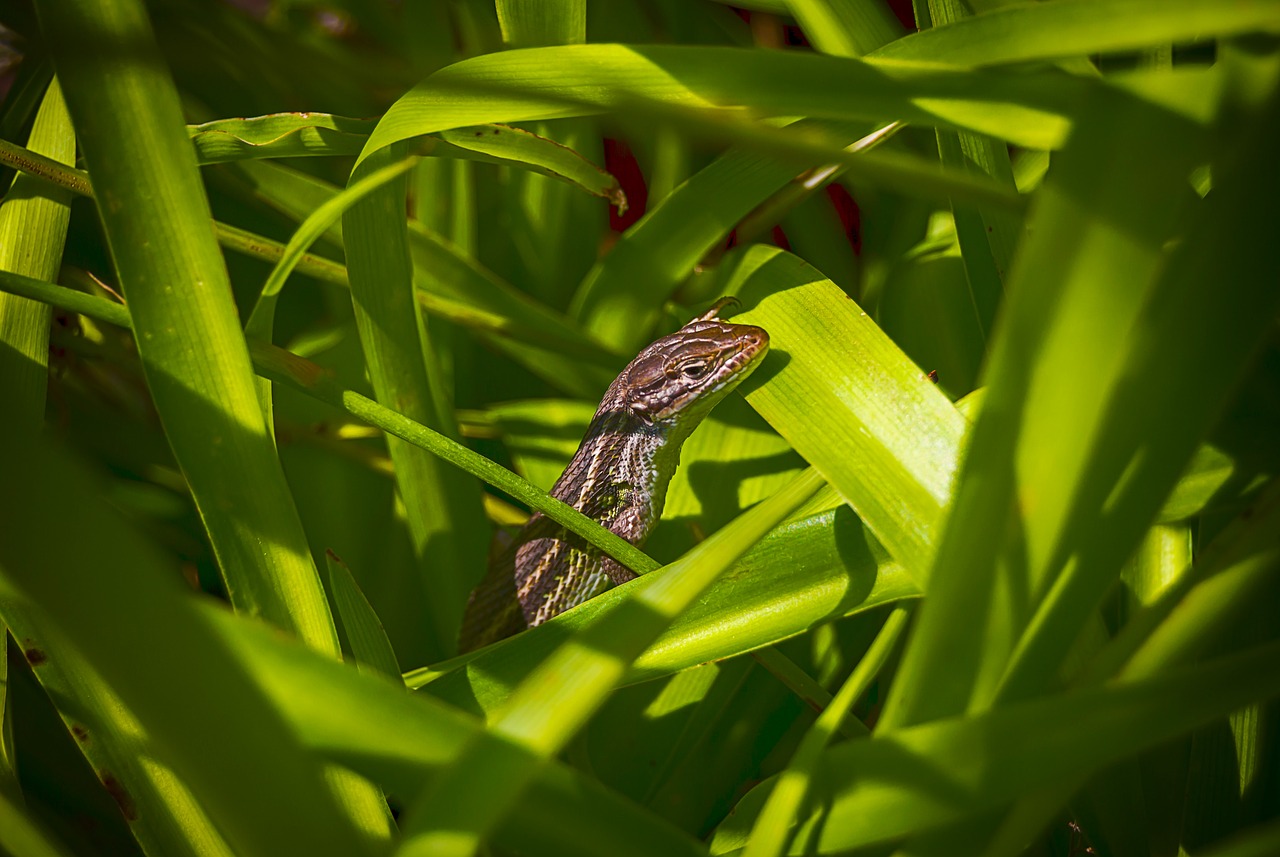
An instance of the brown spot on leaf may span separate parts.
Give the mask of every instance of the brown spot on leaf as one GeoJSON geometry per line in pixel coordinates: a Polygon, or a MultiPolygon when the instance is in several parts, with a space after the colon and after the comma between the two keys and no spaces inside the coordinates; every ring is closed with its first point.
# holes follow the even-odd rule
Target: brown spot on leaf
{"type": "Polygon", "coordinates": [[[28,662],[33,668],[41,665],[48,660],[47,655],[38,647],[33,642],[28,640],[24,646],[24,654],[28,662]]]}
{"type": "Polygon", "coordinates": [[[119,780],[109,771],[101,771],[100,778],[104,786],[119,807],[122,814],[127,821],[132,822],[138,820],[138,811],[130,795],[119,780]]]}
{"type": "Polygon", "coordinates": [[[87,728],[80,724],[72,724],[71,730],[76,739],[82,743],[86,743],[89,739],[89,732],[87,728]]]}

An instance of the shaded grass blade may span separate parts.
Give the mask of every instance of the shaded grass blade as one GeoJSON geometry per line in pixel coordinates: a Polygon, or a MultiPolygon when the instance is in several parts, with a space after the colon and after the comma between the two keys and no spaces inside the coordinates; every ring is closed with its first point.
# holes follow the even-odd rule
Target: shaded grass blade
{"type": "Polygon", "coordinates": [[[524,679],[489,723],[493,739],[475,741],[442,775],[441,779],[421,795],[405,831],[404,853],[472,854],[522,795],[539,770],[577,732],[624,675],[629,665],[729,564],[814,493],[822,483],[816,474],[809,470],[777,494],[716,533],[674,565],[676,570],[617,604],[571,638],[524,679]]]}
{"type": "Polygon", "coordinates": [[[243,671],[196,613],[195,601],[145,543],[96,501],[96,488],[80,469],[35,436],[19,433],[0,423],[0,436],[13,455],[6,467],[10,477],[0,484],[0,512],[7,525],[0,529],[0,572],[6,597],[39,607],[50,628],[42,642],[50,659],[61,659],[65,646],[85,657],[137,721],[148,742],[148,752],[180,776],[238,854],[283,854],[300,847],[320,853],[335,848],[351,854],[373,853],[327,789],[321,764],[305,752],[273,706],[244,676],[243,671]],[[67,538],[45,539],[42,521],[61,520],[67,538]],[[79,575],[77,569],[98,568],[99,574],[79,575]]]}
{"type": "MultiPolygon", "coordinates": [[[[378,400],[450,438],[459,436],[451,408],[443,391],[448,388],[419,318],[413,294],[413,274],[404,209],[407,181],[403,177],[372,191],[343,215],[344,239],[353,304],[369,374],[378,400]]],[[[388,441],[422,579],[422,598],[431,616],[439,652],[453,652],[465,599],[484,567],[486,532],[478,485],[464,474],[396,437],[388,441]]],[[[387,164],[395,157],[389,149],[353,173],[353,184],[387,164]]]]}

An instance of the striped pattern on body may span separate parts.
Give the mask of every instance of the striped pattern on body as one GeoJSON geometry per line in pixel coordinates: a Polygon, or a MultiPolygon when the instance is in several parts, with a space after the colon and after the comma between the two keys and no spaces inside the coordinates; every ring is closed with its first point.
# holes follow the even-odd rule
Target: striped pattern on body
{"type": "MultiPolygon", "coordinates": [[[[659,519],[670,479],[675,470],[683,442],[711,409],[754,370],[768,349],[768,335],[762,328],[725,322],[714,315],[725,305],[722,301],[706,314],[644,348],[609,387],[575,455],[550,493],[633,544],[642,545],[659,519]]],[[[477,648],[544,621],[600,593],[605,587],[635,578],[635,574],[540,513],[535,513],[511,543],[492,556],[487,576],[470,596],[459,639],[462,652],[477,648]]]]}

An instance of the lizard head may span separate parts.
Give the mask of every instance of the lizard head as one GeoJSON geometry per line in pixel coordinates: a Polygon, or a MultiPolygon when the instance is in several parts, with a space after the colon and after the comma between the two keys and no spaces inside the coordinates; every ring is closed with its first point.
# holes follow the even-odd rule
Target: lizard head
{"type": "Polygon", "coordinates": [[[657,425],[681,424],[692,426],[752,372],[767,352],[770,336],[761,328],[752,325],[729,323],[707,314],[644,348],[619,377],[612,392],[619,396],[621,405],[645,422],[657,425]]]}

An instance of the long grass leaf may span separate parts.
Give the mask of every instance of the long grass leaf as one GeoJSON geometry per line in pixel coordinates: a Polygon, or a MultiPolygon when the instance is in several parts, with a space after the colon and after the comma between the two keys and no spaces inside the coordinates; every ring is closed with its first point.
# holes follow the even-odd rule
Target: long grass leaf
{"type": "Polygon", "coordinates": [[[846,295],[800,259],[773,248],[754,247],[737,256],[727,276],[726,291],[740,295],[747,310],[740,317],[769,331],[775,352],[782,355],[774,371],[765,366],[766,377],[749,384],[746,399],[807,460],[820,470],[888,549],[924,586],[943,510],[950,498],[952,475],[958,459],[964,420],[931,382],[846,295]]]}
{"type": "Polygon", "coordinates": [[[814,493],[822,483],[819,476],[807,471],[781,492],[715,534],[675,565],[680,573],[669,574],[615,606],[570,639],[518,686],[506,703],[489,721],[493,739],[475,741],[418,800],[400,852],[407,854],[473,854],[522,795],[543,765],[566,744],[624,675],[629,665],[729,564],[814,493]]]}
{"type": "Polygon", "coordinates": [[[358,834],[326,786],[320,762],[305,753],[273,707],[198,617],[193,599],[159,557],[97,498],[98,489],[84,473],[45,441],[3,423],[0,433],[13,456],[6,466],[9,478],[0,483],[0,568],[6,600],[15,599],[47,616],[48,630],[39,644],[47,659],[60,660],[66,647],[82,654],[133,716],[152,756],[182,779],[237,853],[270,855],[300,847],[318,853],[335,848],[350,854],[373,853],[370,843],[358,834]],[[45,539],[41,522],[57,517],[68,538],[45,539]],[[85,576],[75,572],[93,566],[104,573],[85,576]]]}
{"type": "MultiPolygon", "coordinates": [[[[458,435],[441,368],[433,359],[426,328],[419,323],[413,292],[413,274],[404,209],[405,182],[403,178],[378,188],[349,209],[343,217],[344,239],[353,303],[369,374],[378,400],[394,405],[401,413],[451,438],[458,435]]],[[[395,437],[388,440],[400,496],[404,503],[422,578],[422,602],[430,612],[438,648],[443,654],[453,650],[467,593],[483,572],[486,530],[481,510],[479,486],[469,477],[395,437]]],[[[353,173],[353,184],[388,163],[389,150],[353,173]]]]}

